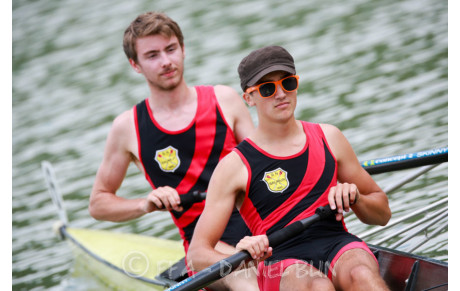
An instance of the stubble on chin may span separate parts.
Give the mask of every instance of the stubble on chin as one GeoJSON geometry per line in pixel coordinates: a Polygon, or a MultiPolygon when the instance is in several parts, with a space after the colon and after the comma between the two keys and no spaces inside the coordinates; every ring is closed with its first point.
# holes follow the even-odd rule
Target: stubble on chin
{"type": "Polygon", "coordinates": [[[149,82],[151,86],[156,88],[161,91],[172,91],[178,87],[181,83],[183,79],[183,77],[181,74],[180,78],[176,79],[177,78],[172,79],[168,79],[163,81],[158,81],[156,82],[149,80],[149,82]]]}

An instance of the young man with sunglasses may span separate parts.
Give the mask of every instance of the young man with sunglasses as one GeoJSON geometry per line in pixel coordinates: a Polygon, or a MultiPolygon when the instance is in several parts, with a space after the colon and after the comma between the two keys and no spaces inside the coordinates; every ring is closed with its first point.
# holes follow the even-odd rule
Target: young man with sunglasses
{"type": "Polygon", "coordinates": [[[189,249],[188,258],[197,269],[202,269],[228,256],[214,249],[235,204],[254,235],[246,237],[239,242],[236,249],[248,251],[254,260],[258,261],[258,281],[260,290],[389,290],[380,276],[376,259],[365,243],[347,231],[343,219],[343,213],[352,209],[361,221],[368,224],[386,225],[391,215],[386,195],[365,170],[361,166],[351,146],[341,131],[332,125],[311,123],[295,119],[294,112],[296,106],[298,82],[293,57],[280,46],[268,46],[252,52],[242,60],[238,69],[245,100],[251,106],[256,106],[259,122],[256,130],[219,163],[210,181],[206,206],[195,230],[195,235],[189,249]],[[269,246],[267,236],[293,222],[311,216],[318,207],[328,205],[337,210],[337,214],[314,224],[297,237],[283,243],[274,250],[269,246]]]}
{"type": "MultiPolygon", "coordinates": [[[[124,32],[123,48],[131,66],[136,72],[143,75],[150,90],[150,95],[132,108],[119,115],[114,121],[108,136],[103,159],[98,171],[91,195],[89,209],[92,216],[97,219],[117,222],[131,220],[155,211],[169,211],[180,232],[186,253],[197,221],[204,207],[205,201],[186,207],[180,206],[180,196],[195,191],[206,191],[210,177],[219,160],[228,153],[254,129],[251,117],[243,101],[235,90],[227,86],[199,86],[189,87],[183,77],[185,53],[183,36],[180,28],[174,20],[161,13],[150,12],[139,15],[124,32]],[[153,189],[146,197],[127,199],[116,195],[131,162],[135,164],[144,175],[153,189]]],[[[216,247],[219,251],[230,254],[234,252],[236,243],[249,231],[239,213],[235,210],[225,231],[216,247]]],[[[223,287],[238,290],[257,290],[257,284],[254,276],[233,277],[219,282],[214,287],[223,287]]]]}

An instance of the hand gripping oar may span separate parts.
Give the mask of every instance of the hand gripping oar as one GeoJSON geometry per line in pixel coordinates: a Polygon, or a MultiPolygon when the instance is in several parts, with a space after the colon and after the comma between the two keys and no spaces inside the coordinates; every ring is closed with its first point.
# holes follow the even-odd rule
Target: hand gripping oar
{"type": "MultiPolygon", "coordinates": [[[[186,208],[189,207],[190,207],[195,203],[201,202],[202,201],[206,199],[206,192],[201,192],[196,190],[196,191],[191,192],[179,195],[180,200],[180,204],[179,205],[186,208]]],[[[162,206],[157,209],[164,209],[164,205],[162,205],[162,206]]]]}
{"type": "MultiPolygon", "coordinates": [[[[215,281],[228,275],[233,271],[244,261],[252,259],[248,251],[241,251],[233,255],[216,263],[209,267],[178,283],[166,290],[187,291],[198,290],[210,284],[215,281]]],[[[291,224],[282,229],[275,232],[268,236],[269,244],[273,248],[298,235],[308,227],[314,223],[323,219],[335,213],[335,211],[331,210],[330,205],[317,208],[317,209],[314,215],[291,224]]]]}

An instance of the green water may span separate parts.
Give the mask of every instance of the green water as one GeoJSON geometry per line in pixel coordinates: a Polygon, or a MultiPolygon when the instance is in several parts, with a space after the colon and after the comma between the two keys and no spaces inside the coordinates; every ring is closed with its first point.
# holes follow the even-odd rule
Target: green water
{"type": "MultiPolygon", "coordinates": [[[[186,56],[186,80],[189,85],[208,84],[226,84],[240,91],[236,69],[239,62],[250,50],[266,45],[277,44],[286,47],[294,56],[300,80],[298,118],[314,122],[332,123],[341,128],[362,160],[447,146],[448,68],[447,1],[431,0],[383,1],[360,0],[344,1],[297,0],[285,2],[271,0],[251,1],[191,1],[161,0],[157,1],[13,0],[13,94],[12,239],[12,289],[17,290],[84,290],[90,288],[78,278],[71,277],[73,262],[68,246],[55,237],[51,228],[57,216],[45,187],[40,167],[41,160],[50,160],[54,165],[72,226],[100,228],[180,239],[167,213],[156,213],[129,223],[98,222],[90,217],[87,208],[89,195],[111,122],[115,116],[147,97],[148,93],[143,77],[132,71],[122,50],[121,43],[124,28],[140,13],[150,10],[160,10],[167,13],[181,25],[185,36],[186,56]]],[[[447,165],[443,165],[389,196],[393,217],[399,217],[447,196],[447,165]]],[[[148,193],[149,185],[133,166],[118,195],[137,197],[148,193]]],[[[417,251],[421,254],[448,262],[448,234],[446,230],[417,251]]],[[[385,174],[374,177],[383,188],[402,175],[385,174]]],[[[358,232],[368,229],[349,218],[350,231],[358,232]]],[[[412,248],[410,243],[401,249],[412,248]]]]}

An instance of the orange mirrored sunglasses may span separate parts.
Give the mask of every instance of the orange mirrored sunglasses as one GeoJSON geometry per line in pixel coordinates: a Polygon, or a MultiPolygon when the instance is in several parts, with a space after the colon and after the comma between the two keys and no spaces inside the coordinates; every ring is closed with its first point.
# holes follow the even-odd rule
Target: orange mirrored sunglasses
{"type": "Polygon", "coordinates": [[[299,75],[292,75],[276,81],[265,82],[251,87],[246,90],[246,93],[251,93],[257,90],[261,97],[266,98],[272,97],[276,92],[279,84],[283,89],[283,90],[287,92],[291,92],[297,90],[299,85],[299,75]]]}

